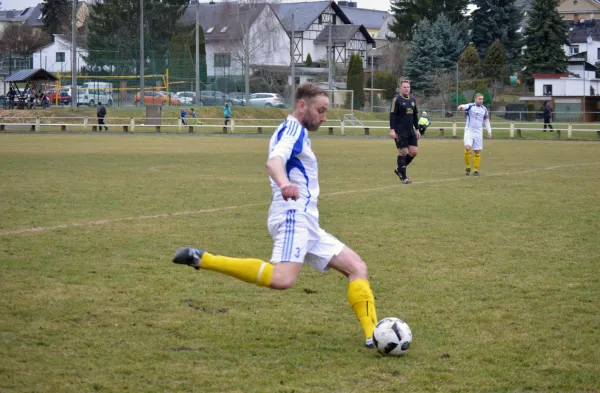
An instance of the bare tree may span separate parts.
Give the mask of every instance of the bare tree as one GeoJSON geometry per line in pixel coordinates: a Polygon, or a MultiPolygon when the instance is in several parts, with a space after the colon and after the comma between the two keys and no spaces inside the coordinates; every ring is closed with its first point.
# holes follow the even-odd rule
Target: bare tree
{"type": "Polygon", "coordinates": [[[42,32],[35,28],[22,24],[11,24],[0,33],[0,52],[10,52],[16,55],[25,56],[32,54],[37,49],[51,42],[50,38],[46,33],[42,32]]]}
{"type": "Polygon", "coordinates": [[[392,73],[397,76],[401,76],[403,74],[404,64],[410,53],[409,44],[408,42],[400,41],[391,41],[380,49],[382,54],[380,58],[379,70],[392,73]]]}
{"type": "Polygon", "coordinates": [[[284,48],[289,52],[289,38],[283,36],[285,32],[273,10],[265,0],[248,0],[242,4],[229,2],[225,10],[228,18],[233,18],[239,30],[239,36],[232,35],[231,39],[226,42],[225,46],[231,57],[232,61],[242,65],[245,82],[245,97],[248,101],[250,88],[250,64],[276,64],[276,53],[285,53],[284,48]]]}
{"type": "Polygon", "coordinates": [[[452,104],[445,101],[449,94],[455,90],[456,80],[456,76],[454,72],[445,72],[436,72],[434,76],[434,83],[438,90],[441,97],[442,105],[443,110],[441,114],[443,116],[447,112],[453,110],[446,104],[450,105],[452,104]]]}

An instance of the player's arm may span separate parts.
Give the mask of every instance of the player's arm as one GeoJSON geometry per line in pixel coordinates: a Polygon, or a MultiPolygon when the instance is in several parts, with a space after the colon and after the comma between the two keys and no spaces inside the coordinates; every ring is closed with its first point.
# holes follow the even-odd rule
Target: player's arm
{"type": "Polygon", "coordinates": [[[483,124],[484,124],[487,130],[488,135],[488,139],[492,139],[492,131],[488,115],[485,115],[484,118],[483,124]]]}
{"type": "Polygon", "coordinates": [[[418,131],[419,119],[419,112],[416,104],[416,100],[415,99],[415,104],[413,110],[413,126],[416,131],[418,137],[420,136],[420,132],[418,131]]]}
{"type": "Polygon", "coordinates": [[[282,158],[278,156],[274,156],[268,160],[266,165],[269,176],[272,178],[279,187],[281,191],[282,197],[286,200],[290,199],[297,200],[299,196],[299,191],[296,185],[291,184],[289,179],[286,174],[285,165],[282,158]]]}
{"type": "Polygon", "coordinates": [[[297,124],[290,124],[283,134],[280,140],[270,153],[266,166],[268,174],[279,187],[285,201],[290,198],[294,200],[298,199],[299,193],[297,186],[291,183],[287,175],[286,166],[288,160],[292,157],[300,153],[304,142],[300,139],[303,139],[307,131],[297,124]]]}
{"type": "Polygon", "coordinates": [[[397,95],[393,100],[391,105],[390,114],[390,137],[395,139],[397,136],[395,130],[396,121],[397,109],[397,95]]]}

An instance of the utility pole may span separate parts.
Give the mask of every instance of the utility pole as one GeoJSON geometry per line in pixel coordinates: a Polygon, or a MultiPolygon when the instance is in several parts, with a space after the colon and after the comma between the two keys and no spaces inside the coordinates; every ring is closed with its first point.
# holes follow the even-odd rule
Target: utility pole
{"type": "Polygon", "coordinates": [[[294,14],[292,14],[291,31],[291,48],[290,52],[291,58],[291,77],[292,81],[291,86],[291,102],[294,103],[295,97],[296,84],[295,77],[295,65],[294,46],[295,42],[294,19],[294,14]]]}
{"type": "Polygon", "coordinates": [[[374,86],[374,56],[375,44],[372,45],[371,54],[371,95],[370,99],[371,105],[371,112],[374,112],[374,100],[373,102],[374,94],[373,90],[374,86]]]}
{"type": "MultiPolygon", "coordinates": [[[[332,60],[331,58],[334,54],[332,46],[332,37],[333,19],[333,15],[329,16],[331,17],[328,34],[328,45],[327,49],[328,65],[328,89],[332,91],[332,60]]],[[[329,9],[332,10],[331,6],[331,2],[330,0],[329,9]]]]}
{"type": "Polygon", "coordinates": [[[195,56],[196,64],[195,71],[196,75],[195,80],[195,103],[199,106],[201,101],[200,98],[200,57],[199,53],[200,53],[199,49],[200,45],[199,35],[200,21],[199,4],[199,0],[196,0],[196,11],[195,34],[195,44],[196,42],[195,51],[195,56]]]}
{"type": "Polygon", "coordinates": [[[72,0],[72,31],[71,38],[72,42],[71,51],[71,66],[72,70],[71,75],[72,79],[71,86],[71,104],[73,109],[77,109],[77,63],[76,28],[76,8],[77,0],[72,0]]]}
{"type": "MultiPolygon", "coordinates": [[[[244,36],[244,65],[245,87],[245,102],[249,103],[250,88],[249,81],[250,77],[249,76],[249,65],[250,59],[249,46],[250,36],[249,31],[249,27],[248,12],[244,12],[244,25],[245,29],[244,36]]],[[[238,6],[238,14],[239,12],[239,4],[238,6]]]]}
{"type": "Polygon", "coordinates": [[[144,92],[145,88],[144,65],[145,65],[144,42],[144,11],[143,7],[144,3],[144,0],[140,0],[140,103],[145,106],[145,96],[144,92]]]}

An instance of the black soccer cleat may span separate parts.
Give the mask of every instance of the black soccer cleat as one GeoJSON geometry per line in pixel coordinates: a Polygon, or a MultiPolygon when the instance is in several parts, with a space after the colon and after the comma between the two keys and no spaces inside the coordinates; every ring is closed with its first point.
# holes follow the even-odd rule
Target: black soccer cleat
{"type": "Polygon", "coordinates": [[[177,251],[172,261],[177,264],[183,264],[192,267],[197,270],[200,269],[200,265],[202,257],[204,250],[196,248],[191,248],[185,247],[187,248],[182,248],[177,251]]]}
{"type": "Polygon", "coordinates": [[[394,174],[398,176],[401,181],[402,181],[402,177],[399,171],[398,172],[398,168],[395,168],[394,170],[394,174]]]}
{"type": "Polygon", "coordinates": [[[406,177],[407,178],[401,179],[401,182],[404,184],[411,184],[412,182],[410,178],[406,177]]]}
{"type": "Polygon", "coordinates": [[[469,176],[471,172],[471,169],[470,168],[466,168],[465,173],[466,176],[469,176]]]}
{"type": "Polygon", "coordinates": [[[367,339],[366,339],[365,343],[365,347],[368,349],[375,349],[376,347],[373,339],[372,337],[367,339]]]}
{"type": "Polygon", "coordinates": [[[478,171],[474,171],[473,174],[473,176],[479,176],[479,172],[478,171]]]}

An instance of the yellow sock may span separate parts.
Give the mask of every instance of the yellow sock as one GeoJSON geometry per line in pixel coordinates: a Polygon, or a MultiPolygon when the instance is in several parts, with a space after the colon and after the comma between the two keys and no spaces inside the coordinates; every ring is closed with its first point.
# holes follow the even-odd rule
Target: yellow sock
{"type": "Polygon", "coordinates": [[[466,166],[466,168],[470,169],[471,167],[471,151],[466,149],[464,151],[464,158],[466,166]]]}
{"type": "Polygon", "coordinates": [[[377,319],[373,294],[368,280],[360,279],[349,282],[348,287],[348,300],[364,331],[365,336],[367,339],[372,337],[373,331],[377,323],[377,319]]]}
{"type": "Polygon", "coordinates": [[[477,152],[475,153],[474,154],[474,171],[478,171],[480,166],[481,154],[477,152]]]}
{"type": "Polygon", "coordinates": [[[270,287],[273,269],[273,265],[267,262],[257,259],[248,259],[234,258],[222,256],[218,256],[205,252],[202,257],[200,268],[214,271],[225,274],[249,283],[254,283],[259,286],[266,287],[270,287]]]}

